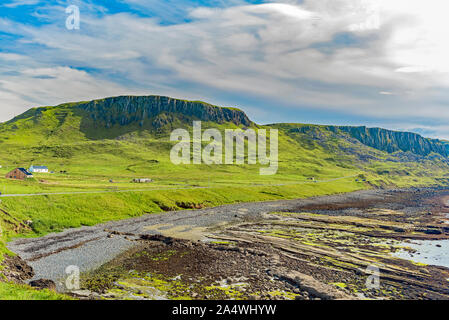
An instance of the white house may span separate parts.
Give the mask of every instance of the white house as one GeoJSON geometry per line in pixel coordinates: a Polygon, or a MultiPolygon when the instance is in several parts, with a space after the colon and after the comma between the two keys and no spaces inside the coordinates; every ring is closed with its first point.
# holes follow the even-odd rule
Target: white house
{"type": "Polygon", "coordinates": [[[133,179],[133,181],[131,182],[136,183],[149,183],[153,182],[153,180],[148,178],[139,178],[137,179],[133,179]]]}
{"type": "Polygon", "coordinates": [[[49,171],[48,167],[44,166],[34,166],[32,165],[29,169],[28,171],[32,173],[48,173],[49,171]]]}

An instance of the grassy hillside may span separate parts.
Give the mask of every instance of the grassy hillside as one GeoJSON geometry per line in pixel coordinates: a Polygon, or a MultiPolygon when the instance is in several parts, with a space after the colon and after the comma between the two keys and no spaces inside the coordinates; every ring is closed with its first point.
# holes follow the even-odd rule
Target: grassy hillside
{"type": "MultiPolygon", "coordinates": [[[[3,231],[0,240],[0,253],[9,253],[4,244],[12,238],[39,236],[69,228],[171,210],[195,208],[247,201],[287,199],[345,192],[374,187],[433,185],[445,185],[449,177],[449,166],[446,158],[434,152],[425,156],[403,150],[389,153],[364,144],[346,131],[324,126],[293,124],[283,124],[260,126],[253,123],[238,109],[223,109],[198,102],[192,103],[150,98],[151,105],[145,105],[145,100],[140,99],[141,109],[131,107],[127,97],[106,102],[100,100],[94,103],[75,103],[34,109],[0,126],[0,191],[4,194],[24,194],[74,192],[79,193],[2,198],[0,205],[0,225],[3,231]],[[203,120],[203,129],[216,128],[222,131],[229,128],[279,129],[279,170],[275,176],[260,176],[258,165],[173,165],[168,157],[174,143],[169,141],[169,133],[176,128],[190,129],[193,120],[203,120]],[[14,181],[3,178],[7,172],[17,167],[28,168],[31,164],[48,166],[52,174],[36,174],[34,178],[27,181],[14,181]],[[133,184],[131,179],[147,177],[155,180],[150,184],[133,184]],[[150,106],[156,106],[159,111],[149,115],[150,106]],[[115,111],[107,115],[108,107],[115,111]],[[33,223],[29,226],[24,222],[29,220],[33,223]],[[133,116],[124,117],[127,112],[133,116]]],[[[0,298],[12,290],[5,284],[0,284],[0,298]]]]}

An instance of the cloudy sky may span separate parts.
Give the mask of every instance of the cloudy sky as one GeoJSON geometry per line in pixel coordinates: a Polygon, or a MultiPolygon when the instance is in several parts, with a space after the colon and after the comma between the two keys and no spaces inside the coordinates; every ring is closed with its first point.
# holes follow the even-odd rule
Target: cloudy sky
{"type": "Polygon", "coordinates": [[[205,101],[219,105],[240,107],[257,123],[290,122],[374,126],[418,132],[430,137],[449,138],[449,35],[448,2],[444,0],[289,0],[282,1],[232,0],[58,0],[1,0],[0,8],[0,121],[5,121],[34,106],[49,105],[126,94],[154,94],[205,101]],[[80,11],[80,29],[68,29],[66,7],[76,5],[80,11]]]}

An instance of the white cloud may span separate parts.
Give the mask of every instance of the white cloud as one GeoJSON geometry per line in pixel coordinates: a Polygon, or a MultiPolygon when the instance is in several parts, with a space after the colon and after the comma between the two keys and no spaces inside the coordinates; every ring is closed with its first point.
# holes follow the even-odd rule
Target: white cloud
{"type": "MultiPolygon", "coordinates": [[[[89,100],[101,97],[116,95],[123,93],[129,93],[129,89],[125,89],[113,83],[107,81],[95,79],[86,72],[77,70],[67,67],[39,68],[32,68],[26,67],[22,70],[18,71],[11,75],[7,75],[3,74],[0,79],[0,98],[1,120],[7,120],[12,116],[17,115],[32,107],[54,105],[67,102],[89,100]]],[[[22,57],[22,61],[26,61],[26,58],[22,57]]],[[[0,63],[2,58],[0,55],[0,63]]]]}
{"type": "Polygon", "coordinates": [[[9,2],[2,5],[2,6],[10,8],[13,8],[24,5],[34,5],[40,2],[40,0],[13,0],[9,2]]]}
{"type": "MultiPolygon", "coordinates": [[[[27,103],[35,101],[47,104],[65,99],[79,100],[92,95],[102,96],[147,89],[148,93],[172,93],[179,97],[207,98],[211,90],[278,101],[281,107],[306,106],[325,111],[329,110],[373,117],[398,118],[404,117],[449,118],[445,102],[449,96],[434,88],[447,88],[449,84],[449,43],[445,34],[449,26],[449,20],[445,17],[447,4],[443,1],[399,0],[304,0],[303,2],[275,3],[214,8],[197,8],[190,11],[191,22],[172,25],[160,25],[157,20],[124,13],[99,18],[82,11],[82,29],[78,32],[71,32],[56,24],[48,25],[38,28],[17,24],[5,19],[0,20],[0,30],[14,31],[24,37],[19,46],[30,44],[43,46],[41,50],[30,53],[38,64],[29,70],[21,69],[21,76],[1,76],[3,87],[18,84],[17,90],[8,91],[8,101],[12,101],[11,94],[18,94],[29,84],[33,96],[26,99],[27,103]],[[36,70],[44,71],[68,84],[52,92],[45,82],[29,82],[36,70]],[[57,66],[73,65],[96,70],[95,75],[70,68],[57,69],[57,66]],[[79,86],[76,94],[65,92],[72,82],[79,86]],[[350,34],[348,38],[335,37],[350,34]]],[[[14,56],[0,55],[0,59],[14,61],[14,56]]],[[[136,4],[145,5],[142,0],[127,0],[136,4]]]]}

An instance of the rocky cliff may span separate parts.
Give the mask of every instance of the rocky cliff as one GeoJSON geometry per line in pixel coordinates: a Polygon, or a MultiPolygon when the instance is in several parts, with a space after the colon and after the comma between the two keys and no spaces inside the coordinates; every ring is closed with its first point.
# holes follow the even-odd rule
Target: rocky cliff
{"type": "Polygon", "coordinates": [[[437,154],[445,157],[449,157],[449,143],[441,140],[425,138],[420,135],[415,133],[394,131],[378,128],[368,128],[364,126],[360,127],[342,126],[299,125],[298,127],[289,129],[292,132],[299,132],[314,140],[321,141],[329,140],[329,136],[325,133],[330,133],[339,138],[345,137],[357,140],[361,143],[372,148],[390,153],[399,152],[407,152],[426,157],[432,154],[437,154]]]}
{"type": "Polygon", "coordinates": [[[197,120],[214,122],[219,123],[233,123],[236,125],[250,126],[252,123],[243,111],[231,108],[223,108],[215,106],[202,102],[180,100],[167,97],[157,96],[120,96],[83,103],[77,106],[87,113],[97,125],[102,125],[106,127],[110,127],[118,124],[123,126],[135,123],[143,124],[146,119],[152,119],[163,113],[180,114],[191,117],[197,120]]]}
{"type": "Polygon", "coordinates": [[[362,143],[373,148],[391,153],[399,151],[407,152],[411,152],[418,155],[427,156],[432,153],[439,154],[446,157],[449,155],[449,145],[439,140],[425,138],[418,134],[409,132],[400,132],[377,128],[341,126],[328,126],[329,130],[333,132],[345,132],[362,143]]]}

